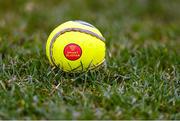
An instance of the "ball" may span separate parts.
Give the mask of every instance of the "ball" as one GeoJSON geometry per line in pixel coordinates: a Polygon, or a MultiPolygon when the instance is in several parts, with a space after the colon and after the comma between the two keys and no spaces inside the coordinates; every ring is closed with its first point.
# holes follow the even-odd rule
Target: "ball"
{"type": "Polygon", "coordinates": [[[79,72],[86,71],[90,69],[94,69],[99,66],[103,64],[105,61],[105,53],[106,49],[105,44],[105,39],[97,28],[90,24],[86,22],[78,20],[74,21],[69,21],[64,23],[60,25],[52,31],[48,38],[46,45],[46,54],[51,65],[54,66],[58,67],[64,71],[67,72],[79,72]]]}

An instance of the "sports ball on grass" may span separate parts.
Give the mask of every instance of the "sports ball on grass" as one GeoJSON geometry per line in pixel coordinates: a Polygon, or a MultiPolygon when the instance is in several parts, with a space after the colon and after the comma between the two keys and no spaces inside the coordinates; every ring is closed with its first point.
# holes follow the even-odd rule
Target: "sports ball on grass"
{"type": "Polygon", "coordinates": [[[60,25],[52,31],[48,38],[46,45],[46,54],[49,60],[51,65],[54,66],[58,67],[64,71],[67,72],[81,72],[86,71],[90,69],[93,69],[101,65],[105,62],[105,53],[106,49],[105,44],[105,39],[102,35],[99,30],[92,25],[86,22],[82,21],[69,21],[60,25]]]}

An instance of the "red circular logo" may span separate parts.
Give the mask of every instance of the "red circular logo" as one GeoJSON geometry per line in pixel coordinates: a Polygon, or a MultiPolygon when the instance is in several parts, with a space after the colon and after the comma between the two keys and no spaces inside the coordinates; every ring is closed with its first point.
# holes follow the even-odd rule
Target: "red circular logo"
{"type": "Polygon", "coordinates": [[[66,45],[64,49],[64,53],[65,57],[69,60],[73,60],[71,61],[79,59],[81,57],[82,51],[79,45],[72,43],[67,45],[66,45]]]}

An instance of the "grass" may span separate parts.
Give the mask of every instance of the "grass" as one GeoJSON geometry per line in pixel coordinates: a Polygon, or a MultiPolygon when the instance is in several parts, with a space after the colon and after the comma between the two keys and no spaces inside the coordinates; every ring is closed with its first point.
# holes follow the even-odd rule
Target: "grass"
{"type": "Polygon", "coordinates": [[[60,0],[47,1],[49,0],[39,1],[34,0],[30,1],[20,0],[15,1],[8,0],[4,1],[0,1],[0,101],[0,119],[180,119],[180,28],[180,23],[179,0],[170,1],[166,0],[136,0],[132,1],[128,0],[110,1],[73,0],[71,1],[60,0]],[[106,56],[107,64],[107,69],[102,69],[79,74],[71,74],[65,73],[57,69],[53,70],[50,66],[45,54],[45,46],[48,35],[57,25],[68,20],[78,20],[76,19],[84,20],[91,23],[101,30],[106,39],[107,52],[106,56]]]}

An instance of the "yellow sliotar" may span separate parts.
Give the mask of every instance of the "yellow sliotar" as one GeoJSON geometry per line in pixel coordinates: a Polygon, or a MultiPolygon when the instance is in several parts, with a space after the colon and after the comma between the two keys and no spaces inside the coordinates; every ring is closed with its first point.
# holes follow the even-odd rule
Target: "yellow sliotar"
{"type": "Polygon", "coordinates": [[[86,71],[90,69],[93,69],[105,62],[105,50],[106,52],[105,40],[99,30],[92,25],[86,22],[77,20],[78,21],[69,21],[64,23],[60,25],[52,31],[48,38],[46,45],[46,54],[49,60],[51,65],[54,66],[58,67],[64,71],[67,72],[81,72],[86,71]]]}

